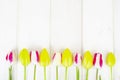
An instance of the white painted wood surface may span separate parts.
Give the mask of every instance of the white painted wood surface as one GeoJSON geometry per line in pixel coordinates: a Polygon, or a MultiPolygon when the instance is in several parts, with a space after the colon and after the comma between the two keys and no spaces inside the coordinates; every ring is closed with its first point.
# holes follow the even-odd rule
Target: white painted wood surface
{"type": "MultiPolygon", "coordinates": [[[[5,58],[7,53],[12,50],[15,49],[16,49],[16,33],[17,17],[17,0],[0,0],[0,79],[4,80],[8,80],[8,68],[9,66],[6,62],[5,58]]],[[[14,71],[14,75],[13,73],[15,79],[17,79],[16,75],[15,77],[16,71],[14,71]]]]}
{"type": "MultiPolygon", "coordinates": [[[[83,0],[83,47],[84,51],[89,50],[93,53],[98,52],[102,53],[104,58],[103,57],[104,61],[105,64],[105,60],[106,55],[109,51],[113,51],[113,31],[112,14],[112,0],[83,0]]],[[[101,72],[102,80],[110,80],[109,69],[109,67],[108,67],[104,64],[104,65],[101,72]]],[[[96,79],[95,75],[96,77],[96,69],[94,68],[90,69],[92,70],[88,70],[90,71],[88,72],[93,74],[89,74],[89,79],[95,80],[96,79]]],[[[84,71],[84,75],[83,80],[85,80],[85,69],[84,71]]]]}
{"type": "Polygon", "coordinates": [[[120,48],[119,50],[120,46],[120,0],[116,0],[115,3],[116,4],[115,7],[115,54],[117,58],[117,60],[116,65],[114,69],[114,78],[115,80],[119,80],[120,78],[120,71],[119,73],[120,69],[119,66],[120,68],[120,62],[119,64],[120,58],[120,48]]]}
{"type": "MultiPolygon", "coordinates": [[[[52,0],[51,5],[52,5],[51,8],[51,19],[52,17],[51,22],[51,46],[53,51],[51,52],[56,52],[54,51],[60,52],[64,50],[62,49],[69,48],[70,48],[73,54],[76,52],[81,53],[81,7],[80,3],[81,5],[81,0],[52,0]]],[[[68,79],[71,80],[75,80],[76,76],[75,75],[75,69],[76,71],[75,67],[70,67],[68,71],[68,76],[69,74],[68,79]]],[[[60,80],[64,80],[64,77],[65,71],[63,67],[60,67],[59,74],[60,77],[59,78],[60,80]]],[[[55,80],[55,75],[54,71],[55,71],[55,68],[51,69],[54,70],[53,72],[52,72],[54,75],[52,75],[52,80],[55,80]]]]}
{"type": "MultiPolygon", "coordinates": [[[[8,66],[9,66],[5,61],[5,57],[8,51],[15,49],[21,50],[24,46],[30,50],[34,50],[36,49],[40,50],[45,47],[49,50],[49,52],[60,52],[67,47],[70,48],[73,53],[78,52],[82,54],[83,54],[81,49],[83,49],[83,52],[89,49],[92,53],[97,52],[101,52],[103,55],[104,61],[104,65],[101,71],[102,79],[103,80],[110,80],[109,67],[105,65],[105,59],[107,52],[112,51],[115,47],[115,54],[117,58],[117,63],[115,67],[114,66],[113,76],[114,80],[116,80],[120,79],[120,62],[119,64],[120,56],[120,48],[119,50],[120,44],[120,1],[118,0],[83,0],[83,9],[81,9],[81,0],[0,0],[0,64],[1,62],[0,69],[0,79],[4,80],[8,80],[8,66]],[[114,16],[115,22],[115,26],[113,26],[113,1],[115,1],[115,18],[114,16]],[[115,34],[113,37],[113,33],[115,34]],[[80,14],[83,13],[83,15],[80,14]]],[[[17,67],[17,69],[15,64],[15,66],[13,76],[14,76],[14,80],[23,80],[23,66],[18,61],[17,67]]],[[[54,66],[50,65],[47,69],[47,80],[55,80],[55,71],[54,66]]],[[[33,80],[33,66],[31,63],[27,68],[27,80],[33,80]]],[[[37,80],[43,80],[43,68],[39,66],[39,63],[37,66],[37,80]]],[[[73,66],[69,68],[69,77],[68,75],[69,80],[75,80],[75,67],[73,66]]],[[[89,80],[95,80],[95,74],[96,70],[97,69],[93,68],[89,71],[89,80]]],[[[60,80],[64,80],[64,67],[59,66],[59,78],[60,80]]],[[[81,73],[81,80],[85,80],[85,74],[86,72],[84,68],[82,68],[81,73]]]]}
{"type": "MultiPolygon", "coordinates": [[[[40,50],[45,47],[45,48],[49,49],[49,30],[50,18],[49,20],[50,12],[50,0],[19,0],[19,13],[20,11],[19,16],[19,27],[18,46],[19,50],[20,50],[25,47],[26,48],[28,48],[30,50],[36,50],[34,49],[40,50]]],[[[34,70],[33,72],[34,68],[32,64],[30,64],[27,68],[27,80],[33,80],[33,75],[32,77],[34,70]]],[[[43,68],[42,66],[41,68],[39,64],[37,67],[37,78],[38,80],[42,80],[44,79],[43,74],[44,74],[43,72],[43,68]]],[[[23,78],[23,66],[20,64],[18,64],[18,80],[24,79],[23,78]]],[[[50,79],[49,77],[50,72],[49,71],[51,70],[47,70],[48,74],[47,80],[50,79]]]]}

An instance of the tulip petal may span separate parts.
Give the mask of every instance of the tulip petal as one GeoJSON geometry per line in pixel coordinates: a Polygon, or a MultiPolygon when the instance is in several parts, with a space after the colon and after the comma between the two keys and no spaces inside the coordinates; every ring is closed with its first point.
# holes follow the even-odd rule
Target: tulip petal
{"type": "Polygon", "coordinates": [[[53,65],[57,66],[61,65],[61,54],[59,53],[54,53],[52,59],[52,61],[53,65]]]}
{"type": "Polygon", "coordinates": [[[39,52],[37,50],[36,53],[37,62],[39,62],[39,52]]]}
{"type": "Polygon", "coordinates": [[[31,60],[32,58],[32,51],[30,51],[30,61],[33,61],[31,60]]]}
{"type": "Polygon", "coordinates": [[[101,55],[100,53],[100,60],[99,64],[100,62],[100,67],[104,66],[103,65],[102,53],[101,55]]]}
{"type": "Polygon", "coordinates": [[[77,65],[78,62],[78,54],[75,55],[75,61],[77,65]]]}
{"type": "Polygon", "coordinates": [[[63,66],[68,67],[72,65],[73,61],[73,57],[71,52],[68,48],[64,50],[62,54],[62,60],[61,58],[63,66]]]}
{"type": "Polygon", "coordinates": [[[83,57],[82,63],[84,68],[89,69],[93,66],[93,58],[90,52],[91,51],[86,51],[83,57]]]}
{"type": "Polygon", "coordinates": [[[23,66],[27,66],[30,62],[30,55],[27,49],[25,49],[25,48],[21,50],[19,56],[20,62],[21,62],[23,66]]]}
{"type": "Polygon", "coordinates": [[[103,64],[102,54],[100,53],[96,53],[94,54],[93,65],[97,68],[101,68],[103,64]]]}
{"type": "Polygon", "coordinates": [[[54,60],[56,55],[56,54],[55,52],[52,58],[52,60],[54,60]]]}
{"type": "Polygon", "coordinates": [[[8,59],[8,53],[6,56],[6,62],[8,59]]]}
{"type": "Polygon", "coordinates": [[[94,54],[93,65],[95,65],[96,61],[97,53],[94,54]]]}
{"type": "Polygon", "coordinates": [[[116,61],[115,55],[111,52],[109,52],[106,59],[106,63],[109,67],[113,67],[115,65],[116,61]]]}
{"type": "Polygon", "coordinates": [[[45,67],[46,65],[47,67],[50,63],[50,57],[48,52],[45,48],[43,49],[42,50],[39,56],[40,58],[40,64],[45,67]]]}
{"type": "Polygon", "coordinates": [[[13,53],[11,52],[10,51],[9,58],[10,63],[14,62],[13,61],[13,53]]]}

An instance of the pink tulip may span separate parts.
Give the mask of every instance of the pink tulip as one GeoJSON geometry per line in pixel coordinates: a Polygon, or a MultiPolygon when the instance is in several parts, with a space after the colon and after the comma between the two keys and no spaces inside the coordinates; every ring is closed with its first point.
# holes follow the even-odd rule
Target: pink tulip
{"type": "Polygon", "coordinates": [[[78,53],[77,52],[74,56],[74,63],[76,67],[76,80],[79,80],[79,75],[80,71],[79,73],[79,68],[81,65],[81,55],[78,53]]]}
{"type": "Polygon", "coordinates": [[[76,66],[80,66],[81,64],[81,55],[78,53],[77,52],[74,56],[74,63],[76,66]]]}
{"type": "Polygon", "coordinates": [[[15,56],[12,51],[10,53],[6,55],[6,61],[10,61],[8,62],[13,63],[15,60],[15,56]]]}
{"type": "Polygon", "coordinates": [[[12,66],[15,61],[15,57],[16,59],[15,54],[14,55],[12,51],[6,55],[6,61],[9,62],[10,65],[9,70],[9,80],[12,80],[12,66]]]}
{"type": "Polygon", "coordinates": [[[93,65],[97,68],[102,68],[103,64],[102,54],[100,53],[96,53],[94,54],[93,65]]]}
{"type": "Polygon", "coordinates": [[[35,64],[37,64],[39,61],[39,52],[37,51],[30,51],[30,61],[35,64]]]}
{"type": "Polygon", "coordinates": [[[54,53],[52,57],[52,61],[53,65],[59,66],[60,64],[61,66],[61,54],[59,53],[54,53]]]}
{"type": "Polygon", "coordinates": [[[99,69],[102,68],[103,64],[102,54],[100,53],[96,53],[94,54],[93,65],[97,68],[96,71],[96,80],[100,80],[97,78],[99,78],[99,74],[97,73],[99,73],[99,69]]]}
{"type": "Polygon", "coordinates": [[[34,71],[33,80],[36,80],[36,64],[39,63],[39,52],[37,51],[30,51],[30,60],[32,64],[33,62],[34,66],[34,71]]]}
{"type": "Polygon", "coordinates": [[[54,66],[55,64],[56,68],[56,80],[58,80],[58,66],[61,65],[61,54],[59,53],[54,53],[52,57],[52,62],[54,66]]]}

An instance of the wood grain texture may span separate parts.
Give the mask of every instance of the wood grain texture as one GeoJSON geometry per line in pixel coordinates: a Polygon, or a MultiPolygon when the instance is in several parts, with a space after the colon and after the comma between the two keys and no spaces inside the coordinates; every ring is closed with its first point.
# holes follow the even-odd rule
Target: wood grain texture
{"type": "MultiPolygon", "coordinates": [[[[105,59],[106,55],[109,51],[113,51],[113,25],[112,20],[113,22],[112,18],[113,14],[112,13],[112,0],[84,0],[83,3],[83,47],[84,51],[89,50],[93,53],[92,54],[96,52],[101,52],[103,54],[104,64],[104,65],[101,71],[102,79],[103,80],[110,80],[109,72],[109,68],[105,65],[105,59]]],[[[93,68],[89,71],[89,80],[95,80],[95,74],[96,70],[97,69],[93,68]]],[[[83,80],[85,80],[85,69],[84,72],[83,76],[84,76],[83,80]]]]}

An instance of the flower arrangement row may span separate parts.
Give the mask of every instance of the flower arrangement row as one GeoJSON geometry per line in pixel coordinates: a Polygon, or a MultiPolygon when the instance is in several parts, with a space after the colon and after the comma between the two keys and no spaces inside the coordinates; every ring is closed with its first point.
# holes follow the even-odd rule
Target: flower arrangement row
{"type": "MultiPolygon", "coordinates": [[[[81,65],[86,69],[86,80],[88,80],[89,70],[90,69],[94,66],[96,67],[96,80],[101,80],[101,75],[97,74],[99,73],[99,69],[101,69],[103,65],[103,61],[102,54],[100,53],[95,53],[93,57],[90,51],[86,51],[82,57],[79,53],[77,53],[73,55],[71,51],[69,51],[71,50],[67,48],[61,53],[54,53],[52,57],[51,58],[48,52],[46,48],[45,50],[45,48],[40,51],[42,52],[34,51],[30,51],[30,52],[25,48],[21,50],[19,54],[19,59],[21,63],[24,67],[24,80],[26,80],[26,70],[27,66],[31,63],[30,62],[34,64],[34,79],[32,80],[36,80],[36,64],[39,63],[42,67],[43,65],[44,71],[44,80],[46,80],[46,68],[51,62],[51,64],[56,66],[56,80],[58,80],[58,68],[61,64],[62,65],[65,67],[65,80],[69,80],[67,78],[68,73],[68,69],[73,63],[76,67],[76,80],[80,80],[79,77],[80,79],[79,72],[80,74],[79,70],[81,65]]],[[[16,60],[15,53],[14,53],[11,51],[10,53],[6,55],[6,62],[7,60],[10,64],[9,71],[9,80],[12,80],[12,66],[13,64],[16,60]]],[[[111,52],[109,52],[106,58],[106,63],[110,68],[111,76],[111,80],[112,80],[112,67],[115,65],[116,61],[115,55],[111,52]]]]}

